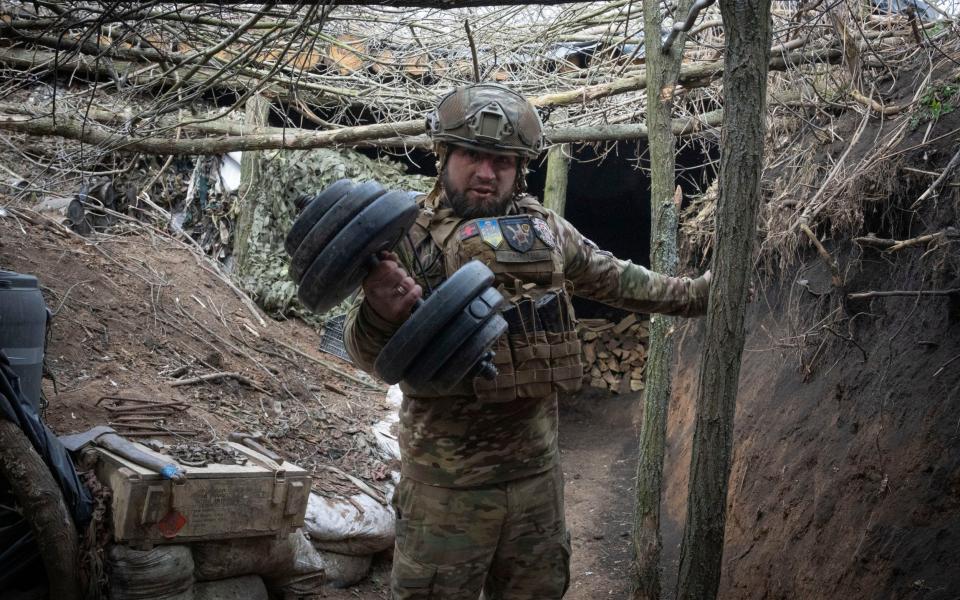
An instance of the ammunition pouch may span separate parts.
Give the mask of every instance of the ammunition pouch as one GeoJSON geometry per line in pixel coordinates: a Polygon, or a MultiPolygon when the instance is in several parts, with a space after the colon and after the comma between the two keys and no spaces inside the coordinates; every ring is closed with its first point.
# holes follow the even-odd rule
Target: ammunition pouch
{"type": "Polygon", "coordinates": [[[526,298],[514,303],[502,313],[508,324],[508,333],[499,339],[495,348],[496,356],[494,362],[501,374],[492,381],[478,379],[474,381],[474,391],[482,400],[503,402],[517,399],[537,399],[549,396],[554,390],[573,392],[580,389],[582,382],[582,367],[579,340],[570,318],[567,300],[562,293],[550,292],[536,300],[526,298]]]}

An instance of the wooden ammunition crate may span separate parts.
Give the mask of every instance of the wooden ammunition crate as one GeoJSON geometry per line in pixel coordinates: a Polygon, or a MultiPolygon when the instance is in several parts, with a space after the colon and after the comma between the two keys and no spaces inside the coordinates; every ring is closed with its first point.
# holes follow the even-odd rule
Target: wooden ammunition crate
{"type": "MultiPolygon", "coordinates": [[[[288,462],[277,463],[247,447],[230,442],[222,442],[248,458],[246,465],[228,465],[214,464],[203,467],[180,467],[186,474],[186,482],[177,484],[102,448],[98,448],[97,476],[112,492],[112,529],[116,541],[144,548],[159,544],[271,535],[282,536],[303,525],[311,484],[309,472],[288,462]]],[[[140,444],[134,444],[141,450],[171,462],[170,457],[159,454],[140,444]]]]}

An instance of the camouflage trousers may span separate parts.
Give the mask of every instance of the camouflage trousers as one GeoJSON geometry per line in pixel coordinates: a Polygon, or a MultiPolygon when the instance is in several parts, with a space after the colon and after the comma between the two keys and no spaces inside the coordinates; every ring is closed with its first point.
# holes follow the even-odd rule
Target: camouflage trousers
{"type": "Polygon", "coordinates": [[[551,470],[531,477],[485,487],[461,489],[435,487],[406,478],[400,480],[393,502],[397,513],[396,540],[391,583],[393,598],[400,600],[416,599],[477,600],[482,589],[486,600],[548,600],[561,598],[566,591],[569,580],[570,543],[564,520],[562,471],[558,465],[551,470]]]}

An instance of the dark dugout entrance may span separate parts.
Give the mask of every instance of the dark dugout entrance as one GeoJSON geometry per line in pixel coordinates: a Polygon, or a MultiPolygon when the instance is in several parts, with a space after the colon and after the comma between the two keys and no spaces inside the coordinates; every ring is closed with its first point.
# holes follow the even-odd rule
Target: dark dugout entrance
{"type": "MultiPolygon", "coordinates": [[[[565,216],[581,233],[616,256],[650,267],[650,200],[649,164],[646,141],[620,142],[612,151],[601,157],[593,145],[574,146],[569,172],[565,216]]],[[[716,145],[705,146],[698,141],[678,140],[678,146],[683,146],[676,156],[677,174],[685,199],[704,190],[715,178],[719,151],[716,145]]],[[[624,317],[625,312],[605,305],[576,297],[574,303],[578,317],[617,319],[624,317]]],[[[545,157],[534,165],[528,179],[529,192],[542,199],[546,172],[545,157]]]]}

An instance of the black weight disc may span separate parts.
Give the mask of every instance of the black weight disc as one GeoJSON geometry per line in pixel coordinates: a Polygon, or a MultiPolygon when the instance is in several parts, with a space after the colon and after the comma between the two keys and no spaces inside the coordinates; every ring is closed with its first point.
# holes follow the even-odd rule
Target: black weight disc
{"type": "Polygon", "coordinates": [[[374,181],[368,181],[356,186],[341,199],[332,205],[312,228],[299,245],[292,256],[289,271],[291,278],[300,285],[304,274],[327,244],[335,237],[364,209],[385,193],[384,188],[374,181]]]}
{"type": "Polygon", "coordinates": [[[384,381],[393,384],[402,380],[409,366],[434,338],[447,327],[451,319],[456,315],[484,289],[490,286],[494,278],[493,272],[481,262],[474,260],[461,267],[430,295],[410,316],[388,341],[376,359],[375,370],[384,381]]]}
{"type": "Polygon", "coordinates": [[[478,331],[504,301],[502,294],[494,288],[487,288],[462,309],[435,338],[423,349],[404,374],[403,380],[412,387],[419,389],[424,388],[434,375],[468,339],[478,331]]]}
{"type": "Polygon", "coordinates": [[[292,225],[285,239],[285,249],[288,255],[293,256],[297,249],[311,230],[327,211],[338,201],[354,188],[354,181],[347,179],[340,179],[320,192],[297,200],[298,204],[303,200],[307,203],[292,225]]]}
{"type": "Polygon", "coordinates": [[[393,191],[378,197],[354,218],[324,247],[304,274],[298,290],[298,296],[304,304],[314,312],[323,313],[338,304],[360,285],[367,272],[371,257],[382,251],[395,247],[415,221],[419,212],[415,200],[417,193],[402,191],[393,191]]]}
{"type": "Polygon", "coordinates": [[[430,383],[432,388],[438,393],[447,393],[456,387],[463,379],[475,376],[479,366],[478,362],[483,358],[499,337],[507,331],[508,325],[506,320],[497,312],[488,320],[452,354],[450,358],[435,374],[430,383]]]}

